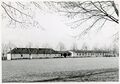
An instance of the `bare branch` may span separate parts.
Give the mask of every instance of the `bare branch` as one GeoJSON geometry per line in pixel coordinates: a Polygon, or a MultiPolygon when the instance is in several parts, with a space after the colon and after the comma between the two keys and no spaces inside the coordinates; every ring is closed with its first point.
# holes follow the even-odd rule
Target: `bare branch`
{"type": "Polygon", "coordinates": [[[98,31],[102,29],[102,28],[105,24],[107,20],[108,19],[105,19],[101,26],[98,28],[98,31]]]}
{"type": "MultiPolygon", "coordinates": [[[[110,19],[117,23],[120,23],[117,21],[119,20],[114,17],[108,14],[105,10],[101,9],[100,9],[91,1],[92,4],[100,11],[105,14],[105,16],[109,17],[110,19]]],[[[100,2],[99,1],[99,3],[100,3],[100,2]]],[[[102,7],[101,6],[101,8],[102,8],[102,7]]]]}
{"type": "Polygon", "coordinates": [[[114,2],[115,1],[111,1],[113,7],[118,17],[119,17],[119,12],[114,2]]]}
{"type": "Polygon", "coordinates": [[[79,38],[82,36],[87,34],[89,30],[91,30],[92,27],[101,19],[103,18],[98,18],[98,19],[94,21],[92,25],[87,28],[81,33],[79,34],[79,38]]]}
{"type": "Polygon", "coordinates": [[[29,15],[24,13],[12,6],[7,4],[4,2],[1,3],[3,4],[11,8],[12,8],[20,13],[24,15],[32,18],[33,17],[29,15]]]}
{"type": "Polygon", "coordinates": [[[7,12],[6,8],[2,5],[1,5],[5,11],[8,16],[13,20],[16,22],[20,23],[24,23],[15,19],[7,12]]]}
{"type": "Polygon", "coordinates": [[[105,13],[107,13],[103,8],[100,2],[98,0],[98,2],[100,5],[101,10],[105,13]]]}

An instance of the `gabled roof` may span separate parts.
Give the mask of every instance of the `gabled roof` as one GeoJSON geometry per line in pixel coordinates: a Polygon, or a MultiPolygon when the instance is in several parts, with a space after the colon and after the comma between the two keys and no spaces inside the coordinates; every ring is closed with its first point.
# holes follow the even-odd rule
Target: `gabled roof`
{"type": "Polygon", "coordinates": [[[68,51],[56,51],[59,52],[61,54],[67,53],[67,54],[71,53],[68,51]]]}
{"type": "Polygon", "coordinates": [[[58,54],[58,52],[50,48],[15,48],[13,49],[9,52],[7,53],[16,54],[58,54]]]}

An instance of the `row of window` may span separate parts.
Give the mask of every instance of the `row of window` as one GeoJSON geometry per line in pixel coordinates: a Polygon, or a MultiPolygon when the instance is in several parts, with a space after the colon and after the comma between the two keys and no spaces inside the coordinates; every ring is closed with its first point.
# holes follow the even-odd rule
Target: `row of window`
{"type": "Polygon", "coordinates": [[[77,53],[77,55],[108,55],[110,53],[77,53]]]}

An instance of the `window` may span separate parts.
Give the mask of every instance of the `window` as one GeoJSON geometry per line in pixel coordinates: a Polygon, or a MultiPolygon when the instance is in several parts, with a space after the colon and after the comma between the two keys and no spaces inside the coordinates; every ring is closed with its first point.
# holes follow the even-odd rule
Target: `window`
{"type": "Polygon", "coordinates": [[[93,55],[93,53],[90,54],[93,55]]]}
{"type": "Polygon", "coordinates": [[[21,57],[23,57],[23,54],[21,54],[21,57]]]}

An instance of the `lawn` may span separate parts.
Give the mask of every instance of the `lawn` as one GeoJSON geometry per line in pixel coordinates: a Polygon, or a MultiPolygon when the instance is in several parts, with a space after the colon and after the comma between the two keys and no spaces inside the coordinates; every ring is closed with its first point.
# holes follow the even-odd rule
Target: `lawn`
{"type": "Polygon", "coordinates": [[[49,81],[118,81],[118,72],[119,64],[118,66],[119,58],[117,57],[99,57],[95,58],[65,58],[47,59],[42,59],[24,60],[18,60],[6,61],[2,61],[2,81],[5,82],[32,82],[49,81]]]}

